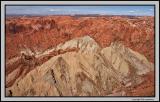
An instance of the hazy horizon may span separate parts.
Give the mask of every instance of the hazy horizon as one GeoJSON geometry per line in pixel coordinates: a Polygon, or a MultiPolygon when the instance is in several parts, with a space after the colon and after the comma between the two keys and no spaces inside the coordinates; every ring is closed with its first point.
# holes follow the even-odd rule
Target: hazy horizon
{"type": "Polygon", "coordinates": [[[154,6],[59,6],[55,5],[57,6],[6,6],[6,15],[43,15],[41,16],[46,15],[87,15],[91,14],[104,15],[123,15],[140,16],[154,16],[154,6]]]}

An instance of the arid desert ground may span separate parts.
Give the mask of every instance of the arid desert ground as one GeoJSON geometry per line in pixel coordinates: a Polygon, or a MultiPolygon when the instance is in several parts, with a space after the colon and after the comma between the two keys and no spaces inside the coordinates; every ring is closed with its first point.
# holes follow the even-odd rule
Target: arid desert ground
{"type": "Polygon", "coordinates": [[[6,19],[6,60],[6,67],[5,71],[6,81],[5,85],[6,91],[6,96],[154,96],[154,24],[154,16],[135,16],[101,15],[73,15],[75,16],[67,15],[55,15],[53,16],[8,16],[6,19]]]}

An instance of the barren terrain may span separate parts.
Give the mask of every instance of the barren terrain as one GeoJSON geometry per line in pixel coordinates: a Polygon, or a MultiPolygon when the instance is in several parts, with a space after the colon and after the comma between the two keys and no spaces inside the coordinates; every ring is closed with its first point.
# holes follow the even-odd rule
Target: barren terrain
{"type": "Polygon", "coordinates": [[[6,18],[6,94],[8,96],[154,96],[154,17],[150,16],[82,16],[31,16],[27,17],[17,16],[11,16],[6,18]]]}

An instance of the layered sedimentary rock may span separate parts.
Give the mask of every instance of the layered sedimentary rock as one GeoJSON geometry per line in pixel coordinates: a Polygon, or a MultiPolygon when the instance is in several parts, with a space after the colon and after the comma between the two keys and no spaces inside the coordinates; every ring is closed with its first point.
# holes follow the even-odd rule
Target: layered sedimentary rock
{"type": "Polygon", "coordinates": [[[64,42],[81,36],[88,35],[90,36],[97,41],[100,46],[104,48],[105,47],[109,46],[113,41],[122,41],[124,45],[140,53],[145,55],[149,61],[154,62],[154,17],[138,17],[104,16],[88,17],[66,16],[45,16],[43,17],[8,17],[6,21],[6,51],[7,55],[6,56],[7,60],[8,60],[19,55],[20,55],[21,48],[22,50],[26,46],[32,50],[32,52],[37,51],[41,52],[47,50],[47,49],[58,45],[59,44],[64,42]]]}
{"type": "Polygon", "coordinates": [[[60,44],[45,51],[41,53],[37,53],[33,54],[29,51],[25,52],[23,51],[21,57],[15,61],[10,61],[9,65],[16,63],[20,60],[22,64],[18,64],[17,69],[9,73],[7,78],[9,82],[13,84],[7,87],[6,92],[8,96],[132,96],[138,95],[145,96],[145,89],[147,89],[147,95],[154,95],[154,88],[152,83],[147,80],[149,79],[153,82],[153,78],[154,64],[148,60],[145,56],[125,46],[122,42],[118,41],[112,42],[110,46],[104,48],[99,45],[94,39],[89,36],[85,36],[70,40],[64,43],[60,43],[60,44]],[[11,82],[18,72],[18,69],[23,70],[19,77],[14,78],[14,83],[11,82]],[[44,61],[40,63],[43,58],[51,54],[51,57],[44,61]],[[143,89],[143,93],[137,92],[137,90],[142,87],[143,89]],[[32,68],[25,76],[24,74],[28,68],[32,68]],[[57,53],[59,54],[53,54],[53,52],[57,53]],[[68,50],[70,49],[76,49],[74,50],[68,50]],[[149,86],[143,86],[147,84],[149,86]],[[27,66],[26,68],[23,66],[27,66]]]}

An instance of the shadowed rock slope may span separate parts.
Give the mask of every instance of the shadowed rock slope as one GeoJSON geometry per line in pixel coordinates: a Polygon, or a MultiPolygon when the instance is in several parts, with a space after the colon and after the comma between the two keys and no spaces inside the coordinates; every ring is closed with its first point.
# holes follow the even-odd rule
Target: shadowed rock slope
{"type": "MultiPolygon", "coordinates": [[[[154,67],[153,63],[149,62],[144,55],[139,54],[131,49],[126,47],[119,41],[114,42],[108,47],[103,48],[99,46],[96,41],[89,36],[83,36],[85,37],[76,38],[66,42],[60,44],[55,47],[40,54],[35,55],[35,59],[38,59],[43,56],[44,57],[48,55],[52,54],[52,56],[42,63],[38,65],[34,65],[32,70],[29,71],[26,75],[18,77],[19,78],[15,80],[14,84],[7,88],[6,87],[6,92],[8,96],[126,96],[139,95],[143,96],[144,94],[135,93],[138,88],[137,86],[140,85],[145,84],[147,79],[143,75],[147,76],[149,72],[150,73],[154,71],[154,67]],[[52,53],[58,51],[59,51],[57,55],[52,53]],[[74,49],[78,49],[70,51],[69,49],[74,49]],[[65,53],[61,53],[65,51],[65,53]]],[[[151,86],[149,92],[147,89],[147,95],[153,95],[154,90],[153,85],[149,85],[151,86]]],[[[13,76],[11,72],[8,76],[13,76]]],[[[37,62],[41,60],[37,60],[37,62]]],[[[145,91],[145,89],[141,91],[145,91]]]]}

